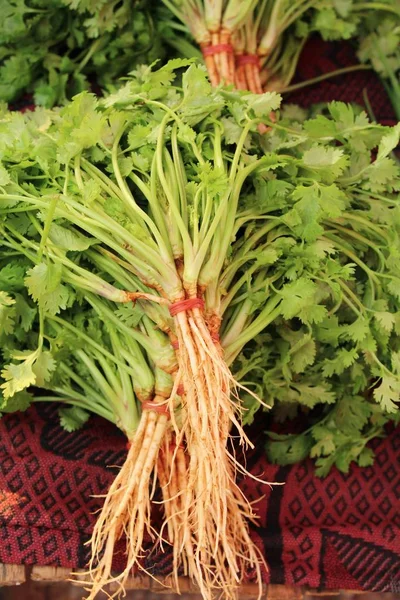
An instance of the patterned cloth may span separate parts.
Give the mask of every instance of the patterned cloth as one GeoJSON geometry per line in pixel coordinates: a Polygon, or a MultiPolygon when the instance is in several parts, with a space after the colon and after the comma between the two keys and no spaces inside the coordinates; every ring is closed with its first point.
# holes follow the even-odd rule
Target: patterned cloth
{"type": "MultiPolygon", "coordinates": [[[[290,468],[267,465],[260,436],[255,434],[256,450],[247,456],[247,467],[251,473],[268,481],[286,482],[272,489],[248,477],[239,482],[250,500],[256,500],[261,527],[253,531],[253,537],[267,558],[271,569],[265,580],[276,584],[307,585],[312,587],[393,591],[400,587],[400,428],[390,432],[386,439],[372,441],[376,454],[375,466],[362,469],[354,466],[347,476],[334,469],[324,481],[315,477],[311,460],[290,468]]],[[[126,441],[120,431],[102,419],[93,417],[79,432],[67,433],[60,428],[55,405],[43,404],[32,407],[25,413],[4,416],[0,421],[0,563],[54,565],[73,568],[84,567],[88,557],[87,541],[95,518],[93,514],[101,505],[101,499],[92,496],[106,493],[117,468],[126,456],[126,441]]],[[[377,120],[386,124],[394,123],[391,106],[377,77],[367,70],[323,82],[288,96],[285,100],[303,105],[335,99],[362,104],[364,88],[377,120]]],[[[326,44],[314,39],[304,50],[297,80],[309,78],[356,62],[350,46],[326,44]]],[[[169,550],[162,554],[148,539],[145,566],[158,574],[167,574],[171,563],[169,550]]]]}

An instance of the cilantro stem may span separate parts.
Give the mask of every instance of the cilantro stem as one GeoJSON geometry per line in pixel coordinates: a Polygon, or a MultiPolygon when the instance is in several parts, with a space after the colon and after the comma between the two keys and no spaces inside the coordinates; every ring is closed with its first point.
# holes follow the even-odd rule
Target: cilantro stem
{"type": "Polygon", "coordinates": [[[368,2],[364,3],[359,3],[355,4],[353,8],[352,7],[353,12],[359,12],[365,10],[365,9],[369,11],[372,10],[380,10],[384,11],[391,12],[399,16],[400,16],[400,10],[395,7],[388,4],[377,2],[368,2]]]}
{"type": "Polygon", "coordinates": [[[230,347],[228,346],[233,343],[241,333],[245,327],[251,313],[253,307],[253,303],[251,299],[246,299],[241,305],[237,307],[231,319],[232,323],[228,323],[228,326],[224,330],[223,337],[221,342],[224,348],[230,347]]]}
{"type": "Polygon", "coordinates": [[[131,345],[131,351],[138,362],[142,359],[142,354],[139,345],[145,350],[152,359],[156,365],[165,370],[172,371],[176,363],[175,354],[166,335],[164,345],[155,346],[151,338],[137,329],[131,328],[124,324],[106,304],[105,302],[100,302],[93,294],[89,294],[85,297],[89,303],[95,310],[101,319],[114,324],[115,328],[125,334],[130,341],[131,345]]]}
{"type": "Polygon", "coordinates": [[[177,124],[175,121],[171,134],[171,140],[172,154],[175,167],[176,167],[177,181],[179,191],[181,208],[181,215],[186,227],[188,226],[188,211],[186,194],[185,187],[187,182],[186,181],[185,169],[181,153],[179,149],[178,138],[178,129],[177,124]]]}
{"type": "Polygon", "coordinates": [[[385,197],[375,192],[367,191],[358,188],[353,190],[354,193],[368,197],[368,200],[375,199],[393,205],[391,206],[396,206],[397,204],[396,200],[385,197]]]}
{"type": "MultiPolygon", "coordinates": [[[[140,276],[144,277],[150,282],[156,282],[159,287],[162,280],[167,291],[171,286],[175,290],[176,271],[171,283],[168,268],[161,261],[158,253],[129,233],[128,230],[106,215],[99,207],[96,211],[88,208],[65,196],[62,202],[70,207],[70,211],[63,209],[58,205],[55,214],[66,219],[77,226],[85,228],[87,232],[107,245],[116,250],[130,262],[140,276]],[[125,245],[135,250],[135,254],[124,249],[125,245]]],[[[37,200],[30,199],[26,201],[34,203],[39,207],[47,207],[47,203],[37,200]]]]}
{"type": "MultiPolygon", "coordinates": [[[[277,295],[267,301],[265,306],[250,325],[245,328],[235,340],[228,347],[224,348],[225,352],[225,358],[228,365],[231,364],[246,343],[253,339],[280,315],[281,310],[279,305],[282,299],[277,295]]],[[[223,339],[221,343],[223,344],[223,339]]]]}
{"type": "MultiPolygon", "coordinates": [[[[385,264],[385,259],[379,247],[372,243],[369,239],[355,231],[347,228],[336,223],[335,222],[334,226],[337,230],[342,232],[348,236],[356,239],[360,242],[364,244],[375,252],[379,258],[381,264],[381,268],[384,268],[385,264]]],[[[374,272],[370,269],[363,263],[370,273],[370,274],[374,275],[374,272]]],[[[375,283],[379,284],[377,277],[375,275],[375,283]]]]}
{"type": "MultiPolygon", "coordinates": [[[[180,106],[176,106],[174,111],[165,104],[160,102],[139,96],[138,97],[141,101],[148,105],[153,106],[160,108],[168,114],[171,118],[174,121],[184,129],[185,125],[179,117],[176,112],[180,106]]],[[[196,159],[200,165],[204,165],[205,161],[198,148],[194,141],[189,141],[190,145],[196,159]]]]}
{"type": "Polygon", "coordinates": [[[38,253],[38,261],[41,262],[45,246],[50,230],[51,225],[53,221],[56,208],[57,207],[58,197],[54,196],[50,203],[48,211],[46,216],[45,225],[41,237],[38,253]]]}
{"type": "Polygon", "coordinates": [[[92,400],[91,400],[86,396],[81,395],[74,389],[66,387],[54,386],[55,387],[46,388],[58,395],[50,396],[34,396],[32,399],[33,402],[60,402],[79,407],[85,410],[88,410],[112,423],[116,424],[115,416],[112,411],[108,410],[92,400]]]}
{"type": "Polygon", "coordinates": [[[112,404],[114,408],[118,405],[118,398],[117,391],[109,384],[113,382],[108,382],[107,379],[100,371],[96,366],[93,360],[82,350],[77,350],[76,355],[80,360],[86,367],[94,381],[98,387],[104,395],[112,404]]]}
{"type": "Polygon", "coordinates": [[[345,301],[352,309],[357,315],[361,317],[365,311],[365,307],[364,306],[357,297],[352,291],[344,282],[343,280],[339,279],[337,280],[340,286],[348,295],[354,302],[355,304],[359,306],[360,310],[359,310],[353,305],[352,304],[346,296],[342,296],[345,301]]]}
{"type": "MultiPolygon", "coordinates": [[[[232,234],[234,230],[235,220],[239,196],[243,185],[248,176],[266,161],[263,157],[256,161],[245,167],[240,170],[235,180],[231,179],[236,174],[237,165],[231,169],[230,181],[230,185],[228,190],[221,199],[215,215],[199,251],[196,256],[195,267],[195,272],[200,273],[199,282],[203,285],[208,285],[209,282],[218,277],[222,269],[229,246],[232,240],[232,234]],[[222,235],[220,243],[212,247],[207,262],[202,266],[214,235],[220,225],[223,229],[222,235]],[[225,215],[226,219],[222,220],[225,215]]],[[[233,165],[238,162],[234,157],[233,165]]]]}
{"type": "Polygon", "coordinates": [[[103,406],[106,410],[108,406],[107,400],[97,393],[99,392],[94,388],[65,363],[61,361],[59,365],[60,370],[62,371],[85,392],[85,397],[86,395],[88,399],[92,398],[96,398],[96,404],[103,406]]]}
{"type": "Polygon", "coordinates": [[[61,326],[61,328],[57,328],[57,331],[60,332],[64,329],[68,329],[75,335],[97,351],[102,354],[109,360],[110,360],[120,367],[122,367],[133,376],[135,375],[135,371],[131,368],[124,362],[120,360],[114,355],[107,350],[104,346],[97,343],[94,339],[87,335],[80,329],[74,326],[68,321],[61,318],[57,316],[46,315],[46,319],[51,322],[55,323],[61,326]]]}
{"type": "Polygon", "coordinates": [[[291,93],[298,90],[321,82],[325,80],[357,71],[362,70],[370,70],[373,68],[369,65],[356,64],[352,66],[346,67],[332,71],[316,77],[294,84],[279,88],[276,91],[283,94],[291,93]]]}
{"type": "Polygon", "coordinates": [[[160,254],[159,259],[167,265],[172,272],[175,270],[173,259],[171,253],[165,243],[162,235],[161,235],[154,222],[145,211],[139,207],[133,197],[133,196],[121,174],[118,159],[118,154],[119,142],[124,130],[121,130],[118,135],[116,135],[112,150],[112,163],[115,176],[121,192],[122,198],[128,210],[132,209],[133,213],[139,217],[145,224],[153,236],[158,246],[160,254]]]}
{"type": "Polygon", "coordinates": [[[372,222],[358,215],[353,214],[347,211],[345,215],[345,220],[354,221],[360,223],[367,229],[369,229],[375,233],[380,237],[382,241],[387,242],[387,237],[384,231],[382,231],[381,227],[376,225],[372,222]]]}
{"type": "MultiPolygon", "coordinates": [[[[172,216],[176,223],[180,234],[182,238],[184,255],[185,259],[185,264],[189,265],[193,264],[193,248],[191,240],[184,221],[180,213],[176,199],[176,190],[171,189],[166,177],[164,170],[164,158],[165,146],[164,142],[165,130],[170,114],[166,114],[160,124],[156,150],[156,161],[157,175],[159,179],[171,210],[172,216]]],[[[171,300],[175,300],[175,298],[171,298],[171,300]]]]}
{"type": "MultiPolygon", "coordinates": [[[[380,283],[378,278],[374,272],[355,254],[349,250],[342,244],[338,241],[335,235],[331,235],[328,231],[322,239],[328,239],[334,242],[335,246],[344,254],[347,256],[365,272],[369,278],[374,284],[380,288],[380,283]]],[[[349,236],[349,229],[345,231],[349,236]]],[[[357,237],[355,234],[353,237],[357,237]]]]}
{"type": "Polygon", "coordinates": [[[104,38],[100,37],[92,43],[89,49],[85,55],[83,59],[76,67],[74,71],[74,75],[75,75],[81,72],[90,60],[98,50],[100,46],[104,43],[104,38]]]}

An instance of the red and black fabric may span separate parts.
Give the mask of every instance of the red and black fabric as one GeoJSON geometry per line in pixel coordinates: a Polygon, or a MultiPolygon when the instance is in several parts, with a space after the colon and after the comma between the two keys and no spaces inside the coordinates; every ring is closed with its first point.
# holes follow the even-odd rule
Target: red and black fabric
{"type": "MultiPolygon", "coordinates": [[[[249,477],[242,479],[241,485],[248,498],[257,502],[259,527],[252,532],[254,540],[269,561],[270,571],[267,582],[326,588],[339,588],[389,591],[400,575],[400,427],[384,439],[375,440],[372,444],[376,453],[375,466],[362,469],[354,466],[347,476],[334,469],[323,481],[315,477],[311,460],[292,467],[271,466],[267,463],[261,442],[247,458],[247,469],[254,475],[269,481],[286,483],[271,489],[249,477]]],[[[92,497],[105,494],[115,473],[116,465],[121,464],[126,454],[126,440],[118,429],[102,419],[93,417],[79,432],[67,433],[59,427],[56,406],[47,404],[31,407],[27,413],[4,416],[0,426],[0,563],[54,565],[73,568],[84,567],[88,558],[87,542],[101,499],[92,497]]],[[[169,573],[171,556],[168,550],[163,554],[148,541],[144,566],[155,574],[169,573]]]]}
{"type": "MultiPolygon", "coordinates": [[[[262,550],[270,565],[267,581],[278,584],[299,585],[323,588],[339,588],[390,591],[400,580],[400,428],[391,431],[386,439],[374,440],[371,444],[377,454],[374,466],[362,469],[353,466],[347,476],[334,469],[323,481],[315,477],[311,460],[292,467],[269,466],[264,455],[262,438],[256,435],[256,450],[246,456],[247,466],[251,473],[266,480],[285,483],[272,489],[248,477],[239,482],[249,499],[258,501],[259,527],[252,532],[255,541],[262,550]]],[[[85,567],[88,557],[88,540],[101,499],[93,497],[105,494],[126,454],[126,441],[118,429],[102,419],[92,417],[82,430],[68,434],[59,427],[56,405],[44,404],[31,407],[27,412],[4,416],[0,421],[0,563],[54,565],[73,568],[85,567]]],[[[363,104],[363,89],[367,90],[368,98],[377,119],[384,124],[393,123],[393,113],[383,88],[376,76],[367,70],[326,81],[285,98],[302,105],[335,99],[363,104]]],[[[356,62],[350,46],[326,44],[314,39],[304,50],[297,79],[306,79],[356,62]]],[[[163,555],[149,538],[144,566],[157,574],[168,574],[172,557],[167,550],[163,555]]]]}

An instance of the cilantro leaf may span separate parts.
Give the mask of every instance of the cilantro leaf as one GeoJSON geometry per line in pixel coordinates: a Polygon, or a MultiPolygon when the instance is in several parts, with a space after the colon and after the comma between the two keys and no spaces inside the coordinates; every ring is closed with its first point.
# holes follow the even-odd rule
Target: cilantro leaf
{"type": "Polygon", "coordinates": [[[61,426],[68,432],[73,432],[78,430],[86,423],[89,418],[89,413],[81,408],[76,406],[71,406],[73,407],[59,409],[60,421],[61,426]]]}
{"type": "Polygon", "coordinates": [[[67,287],[61,283],[61,274],[62,268],[60,264],[46,263],[41,263],[28,271],[25,280],[29,293],[47,313],[54,315],[58,313],[62,309],[66,308],[70,298],[70,293],[67,287]]]}

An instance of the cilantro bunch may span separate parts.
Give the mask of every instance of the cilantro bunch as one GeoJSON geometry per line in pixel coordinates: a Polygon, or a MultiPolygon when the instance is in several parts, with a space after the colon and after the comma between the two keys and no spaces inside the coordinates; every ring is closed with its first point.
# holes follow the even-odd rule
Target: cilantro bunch
{"type": "Polygon", "coordinates": [[[64,103],[74,95],[90,87],[93,83],[102,88],[113,85],[118,78],[127,74],[136,64],[151,62],[164,56],[165,52],[160,33],[156,32],[158,18],[154,19],[154,7],[148,2],[140,0],[109,1],[71,0],[5,0],[0,3],[1,20],[0,27],[0,100],[8,102],[14,101],[23,93],[33,93],[35,104],[47,106],[64,103]]]}
{"type": "MultiPolygon", "coordinates": [[[[157,71],[141,67],[121,90],[102,101],[85,92],[60,111],[39,110],[25,115],[5,113],[0,124],[1,139],[0,202],[2,320],[3,324],[3,411],[15,397],[33,385],[50,389],[64,399],[85,396],[81,367],[68,364],[70,381],[64,390],[57,382],[66,369],[60,366],[75,339],[103,377],[90,370],[108,405],[113,406],[104,391],[122,386],[118,369],[131,378],[136,396],[142,376],[152,371],[146,390],[172,389],[170,374],[174,370],[173,325],[166,306],[140,298],[133,313],[127,292],[158,296],[161,289],[171,294],[179,284],[174,269],[180,264],[180,277],[190,282],[195,256],[185,255],[187,241],[177,211],[203,254],[199,279],[210,324],[216,322],[225,360],[238,380],[270,406],[277,419],[303,411],[311,415],[308,429],[298,437],[275,438],[267,447],[271,459],[283,463],[310,455],[318,457],[321,475],[334,464],[346,469],[351,459],[365,465],[372,457],[364,445],[397,415],[400,390],[400,245],[399,168],[390,156],[399,141],[400,127],[388,128],[370,122],[365,113],[337,101],[311,118],[287,106],[272,124],[268,114],[279,107],[279,96],[211,88],[201,67],[190,66],[183,75],[182,86],[174,86],[176,71],[186,64],[178,60],[157,71]],[[225,210],[226,193],[233,204],[220,226],[216,220],[212,238],[205,228],[225,210]],[[135,374],[127,357],[134,349],[145,369],[135,374]],[[51,368],[35,373],[44,353],[51,368]],[[73,331],[58,354],[57,338],[73,331]],[[96,336],[84,316],[94,312],[96,336]],[[260,136],[260,122],[272,129],[260,136]],[[17,288],[10,287],[10,279],[19,283],[17,288]]],[[[261,405],[252,394],[242,391],[245,420],[249,423],[261,405]]],[[[117,402],[113,419],[124,426],[123,407],[117,402]]]]}
{"type": "Polygon", "coordinates": [[[375,2],[361,2],[357,0],[348,0],[344,2],[311,0],[263,0],[259,2],[252,0],[233,0],[217,1],[205,0],[195,3],[183,0],[163,0],[164,4],[185,24],[203,52],[211,81],[215,86],[220,83],[233,84],[240,89],[248,89],[255,93],[260,93],[264,90],[285,90],[290,83],[295,73],[300,54],[306,41],[314,33],[321,35],[324,40],[347,40],[355,35],[364,12],[373,12],[376,7],[375,2]]]}

